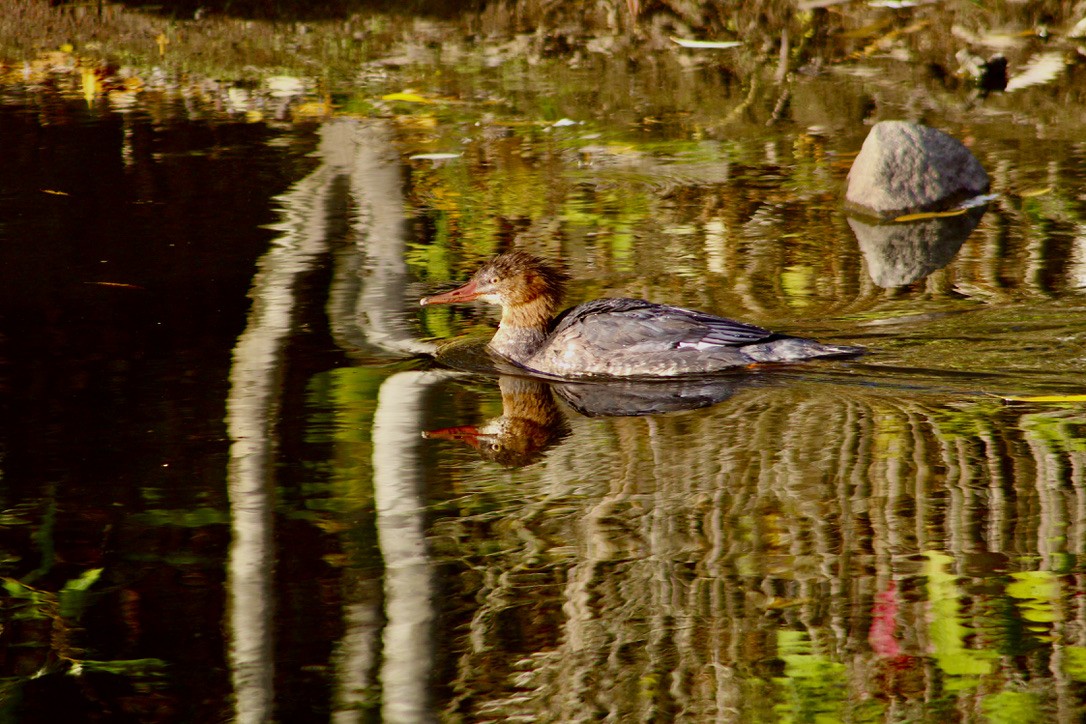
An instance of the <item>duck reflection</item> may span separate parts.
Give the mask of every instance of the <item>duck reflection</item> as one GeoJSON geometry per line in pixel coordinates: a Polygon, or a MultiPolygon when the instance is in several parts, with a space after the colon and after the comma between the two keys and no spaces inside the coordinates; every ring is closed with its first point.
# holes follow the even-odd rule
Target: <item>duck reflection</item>
{"type": "Polygon", "coordinates": [[[589,383],[552,383],[551,387],[555,394],[580,414],[590,417],[639,416],[692,410],[710,406],[728,399],[739,389],[752,383],[755,378],[753,374],[738,373],[730,376],[713,378],[664,381],[589,383]]]}
{"type": "Polygon", "coordinates": [[[987,205],[972,208],[958,215],[932,218],[906,222],[888,222],[874,223],[849,215],[847,221],[857,239],[872,280],[880,287],[887,288],[905,285],[926,277],[950,263],[978,224],[987,209],[987,205]]]}
{"type": "Polygon", "coordinates": [[[554,382],[538,378],[502,374],[498,379],[502,402],[502,414],[480,426],[466,425],[423,432],[425,438],[457,441],[473,447],[485,458],[509,467],[522,467],[537,461],[547,449],[568,435],[569,423],[556,398],[580,414],[589,417],[643,416],[703,408],[726,400],[742,387],[752,384],[755,376],[749,374],[699,380],[589,383],[554,382]]]}
{"type": "Polygon", "coordinates": [[[569,428],[565,417],[559,409],[547,384],[539,379],[502,375],[499,379],[503,414],[480,426],[466,425],[427,431],[422,434],[426,438],[458,441],[473,447],[485,458],[509,467],[520,467],[528,465],[540,458],[545,450],[568,434],[569,428]]]}

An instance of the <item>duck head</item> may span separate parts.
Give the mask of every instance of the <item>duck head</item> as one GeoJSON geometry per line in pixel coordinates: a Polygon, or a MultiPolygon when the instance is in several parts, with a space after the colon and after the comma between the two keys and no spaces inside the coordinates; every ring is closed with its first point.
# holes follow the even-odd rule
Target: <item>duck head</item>
{"type": "Polygon", "coordinates": [[[421,306],[470,302],[478,300],[508,308],[536,305],[546,306],[548,315],[552,313],[564,294],[567,276],[538,257],[519,250],[502,254],[483,265],[466,284],[450,291],[420,299],[421,306]]]}

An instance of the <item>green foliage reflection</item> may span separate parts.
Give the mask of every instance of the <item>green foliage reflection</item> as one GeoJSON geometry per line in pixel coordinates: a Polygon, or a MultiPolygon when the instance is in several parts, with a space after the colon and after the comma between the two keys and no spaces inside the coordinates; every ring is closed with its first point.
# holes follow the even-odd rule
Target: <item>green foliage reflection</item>
{"type": "Polygon", "coordinates": [[[775,707],[781,723],[842,721],[846,703],[847,681],[845,666],[823,655],[817,654],[807,633],[802,631],[780,630],[777,634],[778,655],[785,663],[785,675],[775,680],[781,689],[783,701],[775,707]]]}
{"type": "Polygon", "coordinates": [[[957,577],[948,570],[954,559],[944,553],[937,551],[927,551],[926,555],[925,573],[927,577],[927,591],[931,617],[929,628],[936,663],[947,675],[946,688],[953,691],[976,686],[978,677],[990,672],[997,654],[990,651],[968,649],[966,641],[973,631],[963,623],[964,616],[961,603],[962,594],[957,585],[957,577]]]}

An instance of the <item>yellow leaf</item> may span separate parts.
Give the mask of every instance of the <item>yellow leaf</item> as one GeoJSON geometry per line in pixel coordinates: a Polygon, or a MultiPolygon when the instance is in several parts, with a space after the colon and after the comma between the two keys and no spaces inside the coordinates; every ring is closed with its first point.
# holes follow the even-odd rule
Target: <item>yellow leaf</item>
{"type": "Polygon", "coordinates": [[[293,107],[291,112],[294,118],[306,118],[323,117],[329,114],[330,108],[328,104],[323,102],[306,102],[293,107]]]}
{"type": "Polygon", "coordinates": [[[94,70],[89,68],[82,68],[80,72],[81,76],[82,89],[85,100],[90,104],[102,91],[100,80],[94,70]]]}
{"type": "Polygon", "coordinates": [[[1069,395],[1053,395],[1031,396],[1012,396],[1004,397],[1005,400],[1013,402],[1086,402],[1086,394],[1071,394],[1069,395]]]}
{"type": "Polygon", "coordinates": [[[1024,198],[1046,195],[1052,192],[1053,187],[1034,188],[1023,190],[1019,195],[1024,198]]]}
{"type": "Polygon", "coordinates": [[[966,213],[967,209],[957,209],[955,210],[940,212],[929,212],[903,215],[895,218],[894,222],[907,222],[925,219],[938,218],[942,218],[958,216],[966,213]]]}
{"type": "Polygon", "coordinates": [[[66,196],[70,195],[67,192],[49,189],[42,189],[42,192],[48,194],[62,196],[66,196]]]}
{"type": "Polygon", "coordinates": [[[393,93],[382,96],[382,100],[389,101],[398,101],[411,103],[430,104],[434,103],[435,101],[427,99],[420,95],[410,92],[400,92],[398,93],[393,93]]]}

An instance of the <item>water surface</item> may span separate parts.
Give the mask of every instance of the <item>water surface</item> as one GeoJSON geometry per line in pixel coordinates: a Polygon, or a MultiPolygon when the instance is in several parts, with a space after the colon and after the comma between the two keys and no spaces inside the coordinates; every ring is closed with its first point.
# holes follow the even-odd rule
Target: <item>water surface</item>
{"type": "Polygon", "coordinates": [[[992,175],[995,197],[965,236],[933,231],[922,244],[852,223],[839,207],[846,171],[866,132],[867,80],[816,76],[795,86],[791,118],[767,126],[756,109],[730,117],[746,90],[695,68],[653,94],[644,74],[594,67],[490,70],[417,64],[402,70],[455,102],[407,103],[321,125],[246,123],[236,113],[94,106],[66,95],[10,95],[1,110],[0,181],[3,397],[3,563],[9,597],[3,634],[4,713],[14,720],[268,720],[380,720],[1079,721],[1086,699],[1086,510],[1084,389],[1086,250],[1080,192],[1086,166],[1072,127],[1010,122],[993,100],[968,128],[934,111],[925,120],[967,140],[992,175]],[[493,313],[473,307],[418,310],[418,297],[461,281],[485,258],[512,245],[556,258],[575,278],[568,302],[616,293],[701,308],[784,331],[869,347],[867,356],[680,386],[554,385],[463,363],[473,352],[430,359],[435,339],[488,335],[493,313]],[[722,106],[713,125],[699,99],[722,106]]]}

